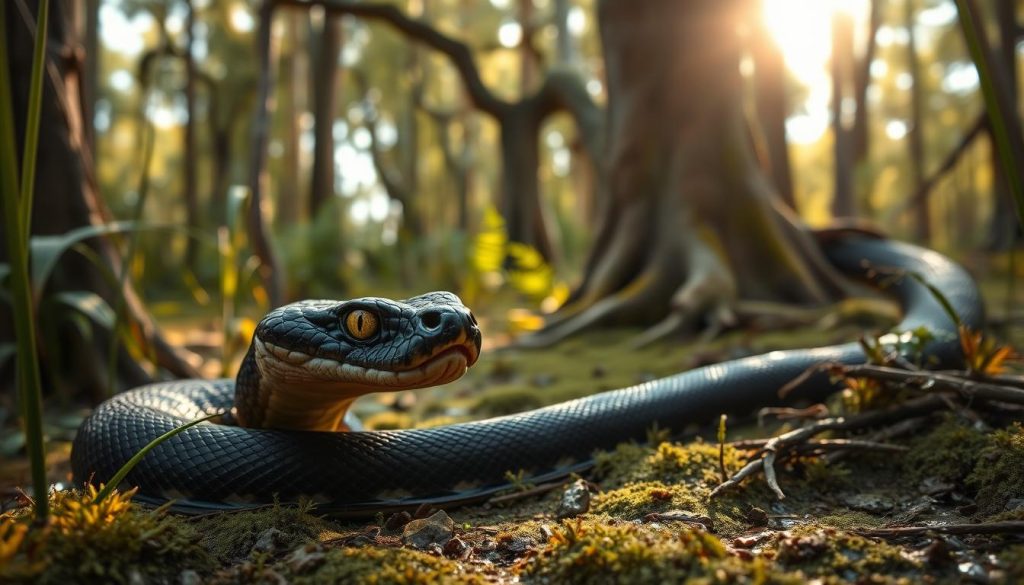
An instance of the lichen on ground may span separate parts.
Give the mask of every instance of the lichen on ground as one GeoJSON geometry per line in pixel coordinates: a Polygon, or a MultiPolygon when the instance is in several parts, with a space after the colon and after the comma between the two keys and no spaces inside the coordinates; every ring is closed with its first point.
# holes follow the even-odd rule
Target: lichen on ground
{"type": "Polygon", "coordinates": [[[0,515],[0,582],[41,584],[144,582],[148,580],[175,582],[183,569],[206,573],[215,566],[212,557],[199,543],[199,534],[190,523],[161,511],[144,510],[130,503],[131,493],[114,493],[100,503],[95,502],[96,490],[55,492],[50,495],[51,513],[48,523],[42,527],[34,526],[26,509],[0,515]]]}

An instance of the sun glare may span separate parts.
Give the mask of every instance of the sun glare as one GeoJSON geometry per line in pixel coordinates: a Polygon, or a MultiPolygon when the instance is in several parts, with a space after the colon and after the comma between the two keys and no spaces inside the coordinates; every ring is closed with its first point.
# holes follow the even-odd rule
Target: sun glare
{"type": "Polygon", "coordinates": [[[808,98],[801,113],[791,118],[786,128],[791,140],[802,143],[815,142],[828,128],[828,106],[831,92],[828,66],[831,52],[831,19],[836,10],[850,13],[858,24],[864,20],[870,0],[763,0],[764,11],[763,16],[766,27],[779,46],[788,69],[799,82],[808,88],[808,98]]]}

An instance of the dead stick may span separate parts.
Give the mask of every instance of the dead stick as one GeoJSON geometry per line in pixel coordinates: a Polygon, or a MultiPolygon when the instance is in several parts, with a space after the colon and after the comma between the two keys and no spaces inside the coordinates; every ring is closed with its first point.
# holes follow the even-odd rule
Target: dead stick
{"type": "MultiPolygon", "coordinates": [[[[725,482],[716,487],[708,496],[713,497],[727,489],[737,485],[744,479],[764,469],[767,457],[771,455],[774,464],[774,452],[799,444],[820,433],[833,430],[853,430],[885,424],[891,421],[914,417],[946,407],[946,402],[936,395],[927,395],[922,397],[909,400],[897,407],[867,412],[849,417],[841,417],[825,419],[802,428],[780,435],[769,440],[762,449],[765,455],[751,461],[725,482]]],[[[771,489],[778,489],[777,482],[771,489]]],[[[774,468],[771,472],[774,479],[774,468]]],[[[780,495],[780,489],[775,494],[780,495]]]]}
{"type": "Polygon", "coordinates": [[[904,527],[856,529],[852,531],[865,536],[884,537],[890,537],[911,536],[930,533],[957,534],[993,534],[1024,533],[1024,521],[998,521],[985,523],[967,524],[955,524],[928,526],[910,526],[904,527]]]}
{"type": "Polygon", "coordinates": [[[849,377],[868,378],[883,381],[900,383],[927,389],[956,392],[965,397],[970,398],[976,397],[1019,404],[1024,404],[1024,390],[1012,387],[982,382],[947,374],[935,372],[911,372],[883,366],[867,365],[848,366],[847,365],[834,366],[832,370],[849,377]]]}

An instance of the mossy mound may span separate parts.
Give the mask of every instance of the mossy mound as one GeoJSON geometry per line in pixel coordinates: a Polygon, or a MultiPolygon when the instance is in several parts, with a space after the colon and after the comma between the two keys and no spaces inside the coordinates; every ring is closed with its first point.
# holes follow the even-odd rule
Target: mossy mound
{"type": "Polygon", "coordinates": [[[217,572],[209,582],[214,585],[225,585],[259,583],[290,583],[296,585],[313,585],[323,583],[340,583],[356,585],[437,585],[456,584],[475,585],[487,582],[479,576],[468,573],[456,562],[424,553],[400,548],[338,548],[325,551],[317,547],[309,546],[297,550],[283,560],[273,564],[258,559],[217,572]]]}
{"type": "Polygon", "coordinates": [[[1024,427],[1019,422],[1008,428],[997,431],[988,436],[987,444],[976,454],[977,462],[966,481],[967,485],[976,491],[976,500],[980,514],[993,515],[1003,512],[1010,505],[1011,501],[1024,499],[1024,427]]]}
{"type": "Polygon", "coordinates": [[[222,514],[200,521],[197,526],[202,536],[201,545],[220,562],[249,558],[261,537],[267,542],[260,545],[264,552],[275,550],[289,550],[337,534],[326,521],[310,513],[311,505],[292,506],[275,505],[261,510],[222,514]]]}
{"type": "Polygon", "coordinates": [[[910,450],[902,460],[903,471],[906,479],[915,485],[928,478],[934,478],[940,481],[957,485],[961,485],[975,467],[979,454],[988,442],[988,438],[986,434],[965,424],[950,415],[930,432],[918,438],[911,443],[910,450]]]}
{"type": "Polygon", "coordinates": [[[214,565],[210,555],[198,544],[199,534],[189,523],[159,511],[144,510],[130,503],[131,493],[114,493],[101,502],[96,503],[96,490],[56,492],[50,495],[51,514],[46,526],[30,528],[31,516],[28,509],[0,515],[0,582],[44,584],[93,583],[177,582],[182,570],[207,571],[214,565]]]}
{"type": "Polygon", "coordinates": [[[824,578],[828,582],[885,583],[916,582],[923,578],[922,563],[911,558],[899,547],[832,528],[819,528],[805,527],[783,534],[776,544],[775,557],[780,569],[798,570],[808,577],[824,578]]]}
{"type": "Polygon", "coordinates": [[[528,583],[602,584],[657,583],[731,583],[735,582],[772,583],[803,583],[798,575],[774,571],[762,559],[742,560],[737,556],[728,554],[723,544],[716,538],[701,530],[683,526],[642,525],[633,523],[605,524],[592,521],[568,521],[555,531],[548,545],[526,563],[521,574],[528,583]]]}

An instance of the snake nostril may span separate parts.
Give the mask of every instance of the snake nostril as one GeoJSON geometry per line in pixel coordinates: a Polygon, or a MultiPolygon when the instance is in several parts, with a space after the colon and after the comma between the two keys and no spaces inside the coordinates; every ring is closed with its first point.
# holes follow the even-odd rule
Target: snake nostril
{"type": "Polygon", "coordinates": [[[441,325],[441,312],[434,310],[424,312],[421,316],[421,321],[424,327],[428,329],[435,329],[441,325]]]}

